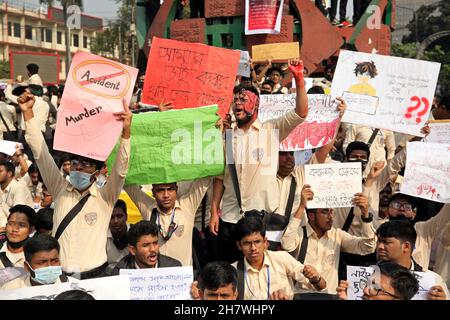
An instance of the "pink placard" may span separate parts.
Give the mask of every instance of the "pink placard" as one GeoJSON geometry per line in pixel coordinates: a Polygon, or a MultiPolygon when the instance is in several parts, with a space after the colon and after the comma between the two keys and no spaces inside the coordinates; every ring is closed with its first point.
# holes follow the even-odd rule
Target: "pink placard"
{"type": "Polygon", "coordinates": [[[122,129],[122,122],[115,120],[113,113],[123,111],[122,98],[129,104],[138,72],[138,69],[131,67],[91,54],[83,52],[77,52],[74,57],[67,78],[58,113],[54,145],[54,149],[68,152],[103,161],[108,157],[117,141],[122,129]]]}

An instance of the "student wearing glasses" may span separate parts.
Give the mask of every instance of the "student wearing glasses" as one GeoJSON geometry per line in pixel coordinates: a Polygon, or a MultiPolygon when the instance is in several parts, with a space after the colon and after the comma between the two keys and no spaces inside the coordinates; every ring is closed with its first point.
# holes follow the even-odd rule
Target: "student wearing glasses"
{"type": "Polygon", "coordinates": [[[259,300],[292,299],[295,291],[294,282],[300,283],[304,287],[316,292],[324,290],[327,286],[325,278],[321,276],[313,266],[303,264],[294,258],[287,251],[274,251],[266,250],[267,243],[267,239],[265,235],[265,228],[261,218],[251,216],[240,219],[236,225],[235,233],[236,243],[245,258],[233,264],[236,268],[238,272],[238,300],[259,300]]]}
{"type": "Polygon", "coordinates": [[[306,209],[309,200],[313,200],[314,194],[309,185],[304,185],[302,190],[300,206],[294,216],[291,220],[281,240],[282,248],[289,252],[302,263],[313,266],[325,279],[328,285],[325,292],[334,293],[338,284],[338,268],[341,251],[361,255],[367,255],[374,252],[376,243],[375,231],[369,218],[368,198],[362,193],[356,194],[353,199],[354,203],[361,211],[363,222],[361,226],[361,236],[357,237],[349,234],[341,229],[333,227],[333,209],[329,208],[313,209],[306,209]],[[307,226],[301,226],[300,223],[305,211],[306,210],[308,221],[307,226]]]}
{"type": "MultiPolygon", "coordinates": [[[[364,294],[362,300],[411,300],[418,291],[419,289],[419,285],[418,281],[411,271],[396,263],[390,262],[381,262],[375,266],[379,272],[377,275],[372,275],[368,280],[366,285],[363,290],[364,294]]],[[[348,281],[342,280],[339,287],[336,289],[339,299],[343,300],[347,300],[348,281]]]]}
{"type": "Polygon", "coordinates": [[[70,176],[70,183],[62,176],[50,153],[34,116],[33,109],[35,98],[30,92],[26,92],[17,99],[25,121],[26,131],[25,138],[32,151],[43,180],[54,201],[54,218],[53,235],[58,241],[61,247],[60,254],[62,270],[69,275],[80,273],[81,279],[86,279],[104,276],[107,265],[106,243],[109,224],[114,205],[120,195],[128,168],[128,164],[130,156],[130,131],[132,115],[127,104],[123,101],[123,111],[114,114],[116,120],[123,123],[122,137],[114,166],[105,186],[100,189],[95,182],[98,172],[103,166],[103,162],[80,156],[73,155],[71,159],[70,176]],[[76,213],[71,221],[67,219],[71,211],[76,213]]]}

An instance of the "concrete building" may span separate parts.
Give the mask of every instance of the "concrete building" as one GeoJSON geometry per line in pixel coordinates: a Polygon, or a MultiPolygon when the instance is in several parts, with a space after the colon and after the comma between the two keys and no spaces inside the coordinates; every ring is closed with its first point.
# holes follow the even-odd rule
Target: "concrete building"
{"type": "MultiPolygon", "coordinates": [[[[62,9],[54,8],[43,9],[35,5],[28,5],[24,2],[0,0],[0,61],[9,60],[9,53],[13,51],[41,52],[46,53],[58,53],[60,57],[60,80],[65,80],[66,69],[65,60],[66,45],[65,28],[62,9]]],[[[81,14],[80,25],[80,29],[72,29],[70,38],[71,44],[70,50],[72,54],[80,50],[89,52],[91,38],[95,37],[97,32],[103,32],[103,20],[97,17],[81,14]]]]}

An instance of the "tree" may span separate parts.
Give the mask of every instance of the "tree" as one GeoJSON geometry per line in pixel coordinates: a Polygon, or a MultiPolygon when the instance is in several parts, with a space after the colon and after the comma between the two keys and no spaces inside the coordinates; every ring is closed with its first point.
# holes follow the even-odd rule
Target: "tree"
{"type": "MultiPolygon", "coordinates": [[[[437,92],[442,94],[450,91],[450,57],[449,50],[447,50],[440,45],[436,45],[432,48],[426,49],[422,60],[437,62],[441,63],[441,68],[438,81],[438,85],[437,92]]],[[[416,52],[416,48],[415,43],[407,43],[403,44],[392,44],[392,55],[395,56],[409,58],[415,58],[416,52]]]]}
{"type": "Polygon", "coordinates": [[[10,71],[10,65],[9,61],[0,61],[0,79],[9,79],[11,78],[10,71]]]}
{"type": "MultiPolygon", "coordinates": [[[[67,73],[70,67],[71,61],[70,42],[71,43],[69,26],[68,28],[67,23],[68,18],[67,13],[67,9],[72,5],[77,5],[82,11],[83,4],[83,0],[58,0],[58,1],[63,8],[63,11],[64,23],[66,27],[65,30],[66,45],[65,43],[66,49],[66,73],[67,73]]],[[[40,3],[46,4],[49,6],[53,6],[53,5],[55,1],[53,0],[39,0],[40,3]]]]}

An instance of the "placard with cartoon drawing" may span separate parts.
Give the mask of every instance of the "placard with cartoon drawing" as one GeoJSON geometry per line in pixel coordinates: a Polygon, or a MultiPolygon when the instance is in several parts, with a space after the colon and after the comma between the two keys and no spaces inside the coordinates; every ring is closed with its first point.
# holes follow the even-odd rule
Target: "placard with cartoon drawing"
{"type": "Polygon", "coordinates": [[[440,67],[439,63],[388,56],[341,50],[333,79],[331,91],[332,96],[343,96],[348,106],[341,121],[400,132],[420,136],[424,136],[420,132],[429,115],[439,73],[440,67]]]}

